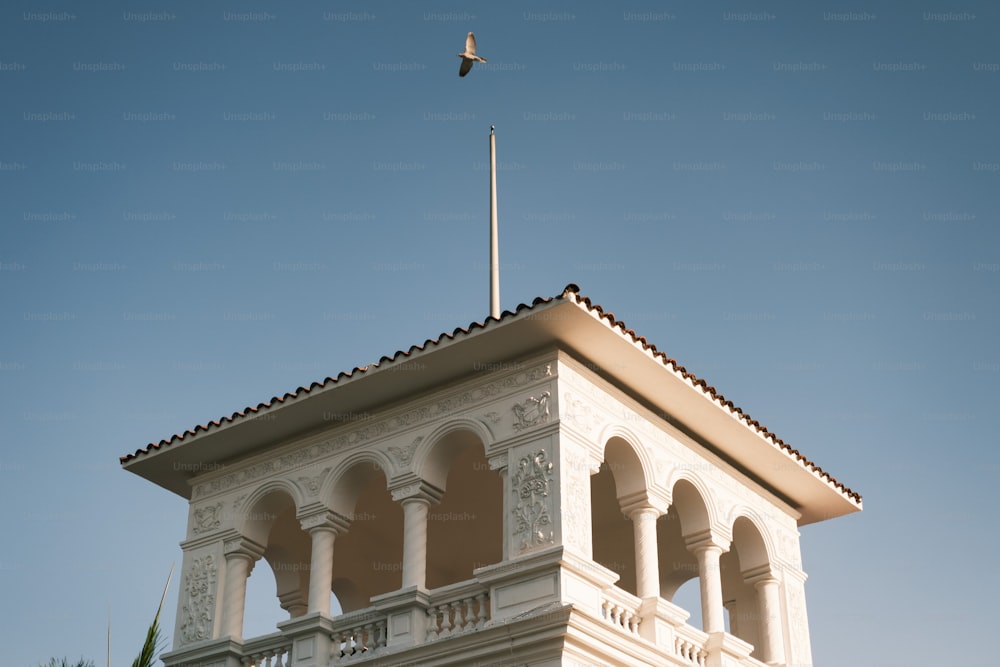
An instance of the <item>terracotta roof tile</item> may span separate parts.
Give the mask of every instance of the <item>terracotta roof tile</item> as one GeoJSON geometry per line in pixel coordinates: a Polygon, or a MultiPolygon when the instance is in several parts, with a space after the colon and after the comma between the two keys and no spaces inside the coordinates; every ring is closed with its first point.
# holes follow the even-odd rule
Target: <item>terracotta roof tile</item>
{"type": "MultiPolygon", "coordinates": [[[[536,297],[530,305],[520,304],[512,311],[503,311],[499,318],[489,317],[483,322],[473,322],[466,328],[458,327],[451,333],[442,333],[438,339],[428,339],[421,345],[413,345],[406,351],[397,351],[391,356],[383,356],[375,366],[393,362],[439,345],[444,341],[453,340],[489,326],[493,322],[499,322],[541,305],[561,299],[573,300],[596,314],[613,328],[617,328],[634,343],[651,352],[662,364],[680,375],[692,385],[711,397],[716,403],[738,417],[748,426],[792,457],[806,468],[820,476],[825,481],[857,501],[861,502],[861,495],[847,487],[747,414],[706,382],[687,370],[614,317],[613,313],[607,312],[599,305],[593,304],[589,297],[580,296],[578,285],[571,283],[556,297],[536,297]]],[[[235,412],[230,416],[198,426],[119,458],[122,464],[153,451],[182,441],[201,432],[206,432],[269,409],[288,400],[295,399],[367,371],[370,366],[363,366],[314,383],[306,387],[301,387],[280,397],[273,397],[269,402],[246,408],[241,412],[235,412]]]]}

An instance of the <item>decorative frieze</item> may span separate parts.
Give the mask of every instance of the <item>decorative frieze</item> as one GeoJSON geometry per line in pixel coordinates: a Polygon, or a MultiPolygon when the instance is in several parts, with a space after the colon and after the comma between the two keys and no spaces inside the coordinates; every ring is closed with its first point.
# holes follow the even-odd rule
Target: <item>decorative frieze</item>
{"type": "Polygon", "coordinates": [[[214,621],[217,583],[217,569],[215,558],[210,554],[199,558],[195,558],[184,575],[181,605],[180,635],[183,645],[213,638],[214,621]]]}
{"type": "Polygon", "coordinates": [[[512,490],[516,497],[515,505],[512,511],[514,520],[513,536],[517,539],[519,552],[530,548],[553,543],[554,533],[551,528],[553,522],[550,509],[549,487],[555,465],[548,461],[546,451],[540,449],[534,453],[520,458],[512,482],[512,490]]]}
{"type": "MultiPolygon", "coordinates": [[[[279,473],[306,465],[317,460],[367,443],[401,429],[414,427],[439,418],[451,416],[497,397],[502,394],[552,376],[551,364],[547,363],[506,375],[491,382],[445,396],[435,402],[410,409],[383,419],[371,419],[338,435],[277,457],[196,485],[193,490],[193,497],[198,498],[222,492],[248,484],[262,477],[279,473]]],[[[547,407],[544,414],[547,420],[547,407]]]]}

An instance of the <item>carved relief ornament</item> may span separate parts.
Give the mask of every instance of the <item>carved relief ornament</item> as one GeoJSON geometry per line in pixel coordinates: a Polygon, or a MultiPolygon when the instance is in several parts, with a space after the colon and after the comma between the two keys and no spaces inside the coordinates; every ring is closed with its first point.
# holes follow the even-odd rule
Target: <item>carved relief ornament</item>
{"type": "Polygon", "coordinates": [[[214,625],[215,597],[217,570],[215,560],[211,554],[203,557],[194,559],[184,576],[181,605],[182,618],[180,628],[182,643],[186,644],[211,639],[214,625]]]}
{"type": "Polygon", "coordinates": [[[549,506],[549,486],[554,467],[553,463],[548,462],[545,450],[539,450],[533,454],[523,457],[519,460],[512,482],[512,490],[516,497],[516,504],[512,511],[515,525],[513,533],[519,540],[518,548],[521,552],[531,547],[554,543],[554,534],[550,527],[552,522],[549,506]]]}
{"type": "Polygon", "coordinates": [[[198,534],[211,531],[219,528],[221,524],[223,503],[220,502],[215,504],[196,509],[193,511],[194,523],[192,529],[195,534],[198,534]]]}
{"type": "Polygon", "coordinates": [[[512,410],[516,419],[514,426],[515,431],[520,431],[529,428],[538,424],[547,422],[549,415],[549,409],[548,404],[550,397],[550,393],[546,390],[538,398],[530,397],[521,403],[517,403],[512,406],[512,410]]]}

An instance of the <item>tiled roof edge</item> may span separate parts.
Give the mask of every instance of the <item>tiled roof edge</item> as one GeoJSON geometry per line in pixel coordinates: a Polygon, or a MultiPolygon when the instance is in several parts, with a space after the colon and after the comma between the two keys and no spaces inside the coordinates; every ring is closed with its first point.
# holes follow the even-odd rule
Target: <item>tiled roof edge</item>
{"type": "Polygon", "coordinates": [[[449,341],[487,327],[492,323],[501,321],[542,304],[552,302],[555,298],[538,297],[529,305],[522,303],[517,306],[513,312],[508,310],[502,312],[499,318],[490,316],[483,322],[473,322],[466,328],[458,327],[451,333],[443,333],[436,339],[427,339],[422,345],[413,345],[407,350],[398,350],[391,356],[382,356],[378,362],[367,366],[356,367],[349,372],[341,372],[335,377],[328,377],[321,381],[314,382],[307,387],[300,387],[279,397],[273,397],[267,402],[247,407],[243,410],[174,435],[157,443],[150,443],[144,448],[120,457],[120,464],[124,464],[138,457],[180,442],[199,433],[211,431],[233,422],[256,415],[286,402],[309,394],[317,389],[324,389],[344,380],[353,378],[357,374],[361,374],[385,364],[394,362],[438,345],[445,341],[449,341]]]}
{"type": "Polygon", "coordinates": [[[308,394],[317,389],[323,389],[386,363],[392,363],[440,344],[488,327],[494,322],[499,322],[541,305],[560,299],[570,299],[588,309],[643,349],[648,351],[666,367],[679,375],[764,438],[792,457],[804,467],[848,496],[861,503],[861,495],[840,482],[746,413],[705,381],[699,378],[636,333],[588,297],[581,296],[577,284],[569,283],[558,297],[536,297],[530,305],[521,303],[512,311],[503,311],[499,318],[489,317],[483,322],[473,322],[466,328],[458,327],[451,333],[442,333],[438,339],[427,339],[422,345],[414,345],[405,351],[399,350],[390,357],[385,355],[375,364],[354,369],[309,385],[244,410],[175,435],[119,458],[121,464],[179,442],[203,432],[208,432],[308,394]]]}
{"type": "Polygon", "coordinates": [[[569,284],[561,297],[566,298],[570,293],[580,303],[606,321],[613,328],[617,328],[643,349],[647,350],[665,366],[685,379],[693,386],[699,389],[721,407],[725,409],[764,438],[792,457],[808,470],[816,474],[823,480],[859,503],[863,500],[860,494],[846,486],[780,438],[725,397],[712,386],[677,363],[675,359],[658,350],[656,346],[626,327],[624,323],[616,319],[612,312],[607,312],[599,305],[593,304],[589,297],[579,296],[577,285],[569,284]]]}

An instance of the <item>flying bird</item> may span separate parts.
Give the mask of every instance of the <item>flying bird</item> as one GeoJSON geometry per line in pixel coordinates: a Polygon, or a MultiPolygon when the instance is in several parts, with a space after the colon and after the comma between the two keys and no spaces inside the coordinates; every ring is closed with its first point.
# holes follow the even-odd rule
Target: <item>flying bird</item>
{"type": "Polygon", "coordinates": [[[466,39],[465,52],[457,54],[462,60],[460,67],[459,76],[463,77],[471,71],[474,62],[477,61],[483,63],[487,63],[486,59],[476,55],[476,40],[473,32],[469,32],[466,39]]]}

